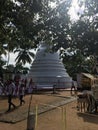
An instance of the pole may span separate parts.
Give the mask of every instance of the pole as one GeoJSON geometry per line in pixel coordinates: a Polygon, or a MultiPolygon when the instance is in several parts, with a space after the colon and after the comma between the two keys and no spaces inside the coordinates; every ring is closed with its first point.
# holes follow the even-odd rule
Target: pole
{"type": "Polygon", "coordinates": [[[28,111],[27,124],[27,130],[35,130],[35,119],[36,117],[34,113],[30,113],[31,103],[32,99],[32,95],[31,93],[29,104],[28,111]]]}

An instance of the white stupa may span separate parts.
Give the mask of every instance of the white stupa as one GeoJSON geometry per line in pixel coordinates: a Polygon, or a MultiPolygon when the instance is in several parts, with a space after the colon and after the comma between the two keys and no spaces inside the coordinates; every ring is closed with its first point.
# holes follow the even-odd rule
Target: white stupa
{"type": "Polygon", "coordinates": [[[56,85],[57,88],[66,88],[71,87],[71,85],[72,79],[71,79],[66,71],[66,70],[60,58],[59,57],[59,53],[57,52],[52,53],[47,50],[49,46],[44,43],[41,43],[41,45],[38,50],[35,57],[33,62],[32,65],[31,69],[28,75],[28,77],[33,79],[33,83],[34,81],[36,85],[38,88],[49,88],[53,86],[54,85],[56,85]]]}

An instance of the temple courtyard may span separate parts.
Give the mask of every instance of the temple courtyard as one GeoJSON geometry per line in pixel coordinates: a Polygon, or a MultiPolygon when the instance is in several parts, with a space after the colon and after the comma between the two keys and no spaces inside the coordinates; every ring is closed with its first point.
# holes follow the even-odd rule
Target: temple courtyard
{"type": "Polygon", "coordinates": [[[17,106],[16,109],[13,109],[9,112],[7,112],[8,106],[7,97],[0,97],[0,130],[27,130],[27,127],[28,115],[31,115],[33,112],[36,116],[35,121],[35,130],[98,130],[98,114],[90,114],[85,112],[81,112],[77,110],[77,99],[76,95],[71,95],[69,90],[64,90],[57,92],[54,95],[52,91],[44,92],[38,92],[35,94],[30,95],[25,95],[24,100],[25,98],[25,104],[24,104],[21,106],[19,106],[19,101],[18,97],[13,99],[14,104],[17,106]]]}

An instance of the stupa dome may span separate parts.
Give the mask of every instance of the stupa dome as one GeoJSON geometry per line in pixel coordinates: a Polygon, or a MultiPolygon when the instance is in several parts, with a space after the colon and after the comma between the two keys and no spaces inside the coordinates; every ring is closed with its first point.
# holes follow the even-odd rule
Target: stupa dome
{"type": "Polygon", "coordinates": [[[49,52],[48,50],[49,46],[47,44],[43,43],[41,43],[41,45],[37,51],[36,55],[32,64],[31,69],[29,73],[28,77],[32,78],[36,85],[37,86],[42,86],[40,87],[44,86],[49,87],[49,85],[52,86],[55,84],[58,88],[64,88],[71,87],[71,82],[72,80],[66,71],[66,70],[59,56],[59,53],[57,52],[49,52]]]}

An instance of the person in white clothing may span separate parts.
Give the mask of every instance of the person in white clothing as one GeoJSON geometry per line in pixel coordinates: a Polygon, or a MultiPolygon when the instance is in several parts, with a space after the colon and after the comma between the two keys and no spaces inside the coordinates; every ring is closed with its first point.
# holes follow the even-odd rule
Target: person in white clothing
{"type": "Polygon", "coordinates": [[[25,102],[23,98],[25,94],[25,87],[23,82],[22,82],[19,87],[19,95],[20,105],[22,105],[22,103],[26,103],[25,102]]]}

